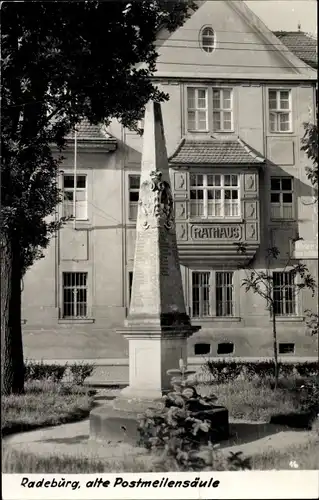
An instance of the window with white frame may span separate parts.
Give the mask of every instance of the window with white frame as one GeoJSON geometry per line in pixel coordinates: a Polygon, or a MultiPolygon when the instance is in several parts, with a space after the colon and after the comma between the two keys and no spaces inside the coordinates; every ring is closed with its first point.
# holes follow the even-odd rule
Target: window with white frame
{"type": "Polygon", "coordinates": [[[75,176],[71,174],[63,174],[63,216],[77,220],[87,220],[87,175],[76,175],[76,183],[75,180],[75,176]]]}
{"type": "Polygon", "coordinates": [[[88,306],[87,302],[88,298],[87,272],[63,272],[63,301],[62,310],[63,318],[77,319],[86,318],[87,316],[88,310],[88,306]]]}
{"type": "Polygon", "coordinates": [[[283,272],[273,272],[273,289],[274,311],[277,316],[292,316],[296,315],[296,295],[295,276],[292,272],[287,271],[283,272]]]}
{"type": "Polygon", "coordinates": [[[213,105],[213,131],[224,131],[228,132],[233,129],[232,120],[232,89],[213,89],[212,93],[213,105]]]}
{"type": "Polygon", "coordinates": [[[240,216],[239,176],[235,174],[190,174],[190,217],[211,218],[231,218],[240,216]]]}
{"type": "Polygon", "coordinates": [[[215,47],[215,34],[214,30],[210,27],[206,27],[202,29],[201,34],[200,41],[201,39],[201,47],[205,52],[210,53],[214,51],[215,47]]]}
{"type": "Polygon", "coordinates": [[[136,220],[137,218],[138,204],[139,199],[140,179],[140,175],[129,175],[129,214],[128,216],[130,220],[136,220]]]}
{"type": "Polygon", "coordinates": [[[188,112],[188,130],[195,131],[208,131],[208,103],[207,88],[199,88],[189,87],[187,92],[188,112]]]}
{"type": "Polygon", "coordinates": [[[293,179],[290,177],[271,177],[271,215],[272,219],[293,219],[293,179]]]}
{"type": "Polygon", "coordinates": [[[187,87],[187,130],[190,132],[229,132],[233,131],[233,89],[229,88],[221,88],[221,89],[209,87],[187,87]]]}
{"type": "Polygon", "coordinates": [[[191,302],[192,306],[191,308],[193,317],[213,317],[215,316],[222,317],[234,316],[234,286],[233,281],[234,273],[227,271],[193,271],[192,274],[191,286],[192,298],[191,302]]]}
{"type": "Polygon", "coordinates": [[[292,111],[291,106],[291,90],[277,90],[271,89],[268,94],[269,100],[268,99],[269,107],[269,123],[270,131],[275,133],[286,132],[290,132],[292,127],[291,122],[291,115],[292,111]]]}

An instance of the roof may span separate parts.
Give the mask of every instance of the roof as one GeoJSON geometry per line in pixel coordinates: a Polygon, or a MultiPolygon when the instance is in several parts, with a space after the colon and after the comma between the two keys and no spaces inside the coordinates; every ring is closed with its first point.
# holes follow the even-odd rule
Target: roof
{"type": "Polygon", "coordinates": [[[310,66],[316,69],[318,61],[317,50],[317,42],[316,38],[304,32],[300,31],[277,31],[273,34],[296,56],[304,62],[310,66]]]}
{"type": "MultiPolygon", "coordinates": [[[[110,149],[115,151],[117,142],[115,138],[114,138],[105,131],[103,125],[91,125],[87,119],[84,119],[81,123],[77,125],[76,130],[77,132],[76,136],[77,142],[78,147],[83,148],[91,147],[98,148],[103,148],[107,147],[110,151],[110,149]]],[[[69,144],[74,142],[74,132],[72,131],[66,138],[69,144]]]]}
{"type": "MultiPolygon", "coordinates": [[[[84,119],[81,123],[77,125],[76,129],[77,133],[77,140],[84,140],[88,141],[95,140],[101,140],[106,141],[113,138],[110,135],[103,131],[103,128],[101,124],[97,125],[91,125],[87,119],[84,119]]],[[[74,132],[72,132],[66,137],[69,139],[74,139],[74,132]]]]}
{"type": "Polygon", "coordinates": [[[233,139],[218,139],[214,138],[206,139],[188,139],[184,138],[173,155],[169,158],[169,162],[176,165],[187,164],[226,165],[243,165],[260,164],[266,160],[262,157],[239,138],[233,139]]]}

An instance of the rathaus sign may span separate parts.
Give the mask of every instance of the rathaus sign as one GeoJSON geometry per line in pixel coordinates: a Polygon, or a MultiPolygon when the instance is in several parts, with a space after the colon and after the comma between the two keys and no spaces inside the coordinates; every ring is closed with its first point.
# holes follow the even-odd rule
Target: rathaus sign
{"type": "Polygon", "coordinates": [[[201,240],[205,239],[216,240],[220,239],[225,240],[240,240],[242,236],[242,227],[239,225],[192,225],[191,230],[191,238],[194,240],[201,240]]]}

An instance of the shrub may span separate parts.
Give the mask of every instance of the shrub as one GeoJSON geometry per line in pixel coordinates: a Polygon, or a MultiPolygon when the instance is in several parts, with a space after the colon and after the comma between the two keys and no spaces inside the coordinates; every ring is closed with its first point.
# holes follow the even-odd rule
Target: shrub
{"type": "Polygon", "coordinates": [[[65,365],[51,364],[45,364],[42,362],[30,362],[30,361],[25,364],[25,381],[34,380],[39,380],[50,379],[55,382],[60,382],[63,378],[66,372],[68,366],[67,363],[65,365]]]}
{"type": "Polygon", "coordinates": [[[69,370],[72,375],[72,384],[79,386],[83,386],[85,379],[91,375],[94,369],[94,365],[87,363],[75,363],[71,365],[65,364],[66,365],[53,364],[46,364],[42,362],[34,362],[30,361],[25,364],[25,382],[36,380],[51,380],[54,382],[61,382],[69,370]]]}
{"type": "MultiPolygon", "coordinates": [[[[187,376],[195,373],[186,369],[181,361],[179,370],[168,370],[168,375],[178,375],[173,377],[171,383],[173,390],[162,398],[162,405],[157,408],[148,409],[139,419],[138,429],[140,438],[139,445],[145,447],[149,450],[162,453],[161,460],[166,460],[170,462],[180,470],[211,470],[212,465],[216,466],[216,457],[214,453],[214,448],[211,442],[212,434],[211,422],[208,418],[208,411],[212,409],[216,397],[211,395],[205,396],[199,395],[194,386],[187,380],[187,376]],[[208,454],[203,454],[202,445],[207,446],[208,454]]],[[[232,468],[249,468],[249,463],[237,455],[229,458],[232,468]]]]}
{"type": "Polygon", "coordinates": [[[76,363],[70,366],[70,368],[73,378],[73,383],[76,385],[80,385],[81,387],[84,383],[85,379],[89,377],[92,373],[94,369],[94,365],[92,364],[87,363],[79,364],[81,363],[76,363]]]}
{"type": "MultiPolygon", "coordinates": [[[[219,360],[217,361],[207,361],[204,366],[204,368],[211,376],[212,381],[218,383],[226,383],[237,379],[252,380],[258,378],[262,379],[273,378],[274,370],[274,361],[268,361],[256,362],[238,361],[219,360]]],[[[283,377],[306,377],[311,376],[317,373],[317,363],[313,362],[305,362],[303,363],[279,363],[279,374],[283,377]]]]}
{"type": "Polygon", "coordinates": [[[302,410],[309,412],[315,416],[317,416],[319,412],[319,377],[308,380],[304,385],[302,385],[300,389],[301,393],[301,406],[302,410]]]}

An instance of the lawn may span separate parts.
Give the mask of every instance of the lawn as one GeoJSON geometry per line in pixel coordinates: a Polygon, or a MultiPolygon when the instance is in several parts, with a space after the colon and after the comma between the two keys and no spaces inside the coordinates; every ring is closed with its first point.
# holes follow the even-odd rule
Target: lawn
{"type": "Polygon", "coordinates": [[[317,470],[319,462],[319,436],[314,435],[308,442],[301,445],[293,445],[281,450],[270,450],[263,453],[254,455],[251,462],[253,470],[273,470],[271,469],[280,470],[294,469],[307,470],[317,470]]]}
{"type": "MultiPolygon", "coordinates": [[[[86,473],[143,472],[167,472],[175,469],[165,461],[157,463],[156,470],[152,458],[145,452],[145,456],[133,457],[126,456],[122,459],[107,459],[91,458],[83,456],[72,457],[55,454],[48,456],[41,456],[41,460],[35,455],[4,446],[2,458],[2,473],[54,473],[59,474],[86,473]]],[[[301,445],[292,445],[279,451],[270,450],[250,457],[250,461],[252,470],[317,470],[319,461],[319,434],[312,433],[309,437],[309,441],[301,445]]],[[[216,464],[211,468],[215,470],[227,470],[225,455],[219,450],[216,454],[216,464]]]]}
{"type": "Polygon", "coordinates": [[[64,423],[77,421],[87,417],[93,406],[93,399],[88,390],[82,387],[74,386],[66,386],[61,384],[48,381],[33,381],[25,384],[25,395],[13,395],[2,397],[2,434],[3,436],[17,432],[25,431],[41,427],[58,425],[64,423]]]}
{"type": "Polygon", "coordinates": [[[269,422],[271,417],[276,414],[283,414],[300,411],[300,394],[296,389],[299,381],[290,380],[289,383],[284,379],[280,381],[280,385],[275,392],[271,387],[271,381],[258,379],[254,381],[240,380],[235,380],[231,382],[222,384],[209,384],[201,385],[199,389],[200,393],[213,393],[217,398],[217,404],[223,405],[228,409],[230,417],[234,419],[241,419],[249,421],[265,421],[269,422]]]}

